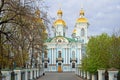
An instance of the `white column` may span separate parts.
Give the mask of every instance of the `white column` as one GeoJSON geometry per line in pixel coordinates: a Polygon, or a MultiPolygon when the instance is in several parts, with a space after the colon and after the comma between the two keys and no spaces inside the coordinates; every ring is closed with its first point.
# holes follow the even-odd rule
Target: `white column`
{"type": "Polygon", "coordinates": [[[37,77],[39,77],[39,69],[37,69],[37,77]]]}
{"type": "MultiPolygon", "coordinates": [[[[64,58],[65,64],[67,64],[67,57],[66,52],[66,48],[64,48],[64,55],[65,53],[64,58]]],[[[66,71],[67,71],[67,69],[63,70],[66,71]]],[[[66,67],[66,66],[65,65],[65,67],[66,67]]]]}
{"type": "Polygon", "coordinates": [[[68,47],[68,54],[67,52],[68,56],[68,64],[70,64],[70,52],[68,47]]]}
{"type": "Polygon", "coordinates": [[[77,68],[76,66],[75,72],[76,76],[78,72],[77,73],[77,68]]]}
{"type": "MultiPolygon", "coordinates": [[[[80,76],[82,79],[82,70],[80,68],[80,76]]],[[[79,73],[78,72],[78,74],[79,74],[79,73]]]]}
{"type": "Polygon", "coordinates": [[[53,48],[53,64],[55,64],[55,48],[53,48]]]}
{"type": "Polygon", "coordinates": [[[36,69],[34,69],[34,79],[36,79],[36,69]]]}
{"type": "Polygon", "coordinates": [[[81,78],[81,69],[79,69],[79,75],[81,78]]]}
{"type": "Polygon", "coordinates": [[[80,69],[78,67],[78,76],[80,76],[80,69]]]}
{"type": "Polygon", "coordinates": [[[66,62],[68,65],[68,58],[69,58],[67,54],[68,54],[67,51],[67,47],[66,50],[66,58],[67,56],[66,62]]]}
{"type": "Polygon", "coordinates": [[[53,55],[52,53],[53,58],[52,56],[53,62],[54,65],[54,48],[52,48],[53,52],[52,50],[53,55]]]}
{"type": "Polygon", "coordinates": [[[105,80],[105,70],[98,70],[98,80],[105,80]]]}
{"type": "Polygon", "coordinates": [[[75,69],[75,74],[77,74],[77,66],[75,69]]]}
{"type": "Polygon", "coordinates": [[[25,73],[25,80],[28,80],[28,70],[26,68],[25,73]]]}
{"type": "MultiPolygon", "coordinates": [[[[50,60],[50,64],[52,64],[52,55],[51,57],[52,53],[52,48],[50,48],[50,56],[49,54],[50,60]]],[[[50,69],[50,66],[49,67],[50,69]]]]}
{"type": "MultiPolygon", "coordinates": [[[[30,79],[33,79],[33,70],[30,70],[30,79]]],[[[18,78],[18,80],[19,80],[19,79],[18,78]]]]}
{"type": "Polygon", "coordinates": [[[96,75],[94,74],[92,74],[92,80],[96,80],[96,75]]]}
{"type": "Polygon", "coordinates": [[[108,71],[109,76],[109,80],[117,80],[117,78],[118,70],[114,71],[108,71]]]}
{"type": "Polygon", "coordinates": [[[80,73],[81,71],[78,66],[78,74],[80,77],[80,73]]]}
{"type": "Polygon", "coordinates": [[[81,57],[82,59],[81,55],[82,57],[81,53],[81,49],[79,47],[79,62],[81,65],[81,57]]]}
{"type": "Polygon", "coordinates": [[[51,53],[52,51],[51,56],[52,56],[51,59],[52,59],[51,64],[53,64],[53,48],[51,48],[51,53]]]}
{"type": "Polygon", "coordinates": [[[76,75],[78,75],[78,71],[79,73],[78,68],[78,67],[76,67],[76,75]]]}
{"type": "Polygon", "coordinates": [[[42,69],[40,69],[40,76],[42,76],[42,69]]]}
{"type": "Polygon", "coordinates": [[[86,71],[83,71],[84,75],[84,79],[86,79],[86,71]]]}
{"type": "Polygon", "coordinates": [[[78,75],[78,67],[76,67],[76,75],[78,75]]]}
{"type": "Polygon", "coordinates": [[[82,78],[83,76],[83,71],[81,69],[81,74],[80,74],[82,78]]]}
{"type": "Polygon", "coordinates": [[[56,48],[54,48],[54,64],[56,64],[56,48]]]}
{"type": "Polygon", "coordinates": [[[66,47],[65,49],[65,64],[67,64],[67,58],[66,51],[66,47]]]}
{"type": "Polygon", "coordinates": [[[14,70],[15,73],[17,73],[17,79],[20,80],[21,80],[21,70],[14,70]]]}
{"type": "Polygon", "coordinates": [[[91,73],[87,72],[87,80],[90,80],[90,74],[91,73]]]}

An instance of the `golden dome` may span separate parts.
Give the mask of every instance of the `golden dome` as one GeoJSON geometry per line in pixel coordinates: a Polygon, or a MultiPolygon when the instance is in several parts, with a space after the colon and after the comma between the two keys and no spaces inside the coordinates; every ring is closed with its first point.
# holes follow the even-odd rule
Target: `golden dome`
{"type": "Polygon", "coordinates": [[[75,28],[73,32],[74,33],[76,33],[77,32],[75,28]]]}
{"type": "Polygon", "coordinates": [[[62,10],[60,10],[62,9],[58,10],[57,14],[59,15],[60,13],[62,16],[62,10]]]}
{"type": "Polygon", "coordinates": [[[38,8],[35,12],[36,15],[40,15],[40,10],[38,8]]]}
{"type": "Polygon", "coordinates": [[[82,18],[78,18],[76,22],[78,23],[82,22],[83,23],[87,23],[89,21],[85,18],[81,17],[82,18]]]}
{"type": "Polygon", "coordinates": [[[66,26],[66,24],[64,20],[60,19],[59,19],[54,22],[54,26],[58,25],[62,25],[66,26]]]}
{"type": "Polygon", "coordinates": [[[44,30],[43,33],[47,34],[47,30],[44,30]]]}
{"type": "Polygon", "coordinates": [[[84,10],[82,8],[80,11],[80,15],[83,15],[84,17],[84,10]]]}
{"type": "Polygon", "coordinates": [[[41,23],[42,23],[42,19],[40,18],[35,18],[35,21],[41,23]]]}
{"type": "Polygon", "coordinates": [[[82,8],[80,11],[80,18],[78,18],[76,22],[79,23],[88,23],[87,17],[86,19],[84,16],[84,10],[82,8]]]}

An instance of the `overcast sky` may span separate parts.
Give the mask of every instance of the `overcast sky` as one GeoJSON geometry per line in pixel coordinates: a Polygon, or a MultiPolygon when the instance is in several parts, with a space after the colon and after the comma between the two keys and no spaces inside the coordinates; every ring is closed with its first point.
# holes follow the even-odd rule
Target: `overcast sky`
{"type": "Polygon", "coordinates": [[[82,6],[85,12],[85,16],[88,20],[90,25],[88,28],[88,34],[89,36],[94,35],[98,35],[104,32],[109,33],[107,34],[112,34],[114,30],[115,29],[119,29],[120,27],[120,0],[47,0],[45,1],[48,6],[49,6],[48,13],[49,16],[57,18],[57,12],[60,7],[61,7],[61,8],[63,12],[63,18],[66,23],[68,27],[67,36],[71,36],[71,34],[74,28],[75,23],[77,18],[79,18],[79,13],[82,6]]]}

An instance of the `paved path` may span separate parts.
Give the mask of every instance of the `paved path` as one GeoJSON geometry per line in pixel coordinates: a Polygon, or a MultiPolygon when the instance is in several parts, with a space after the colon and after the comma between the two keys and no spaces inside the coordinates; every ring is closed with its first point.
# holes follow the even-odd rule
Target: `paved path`
{"type": "Polygon", "coordinates": [[[76,76],[75,73],[70,72],[72,73],[52,73],[48,72],[50,73],[45,73],[45,76],[43,76],[37,80],[83,80],[79,78],[81,77],[76,76]]]}

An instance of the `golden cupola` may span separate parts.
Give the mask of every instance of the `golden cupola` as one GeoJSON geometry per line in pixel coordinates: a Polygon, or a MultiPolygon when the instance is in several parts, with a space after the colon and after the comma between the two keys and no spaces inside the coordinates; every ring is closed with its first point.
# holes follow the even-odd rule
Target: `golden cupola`
{"type": "Polygon", "coordinates": [[[63,13],[61,9],[59,9],[57,13],[57,15],[62,15],[63,13]]]}
{"type": "Polygon", "coordinates": [[[77,30],[75,28],[73,31],[73,34],[76,34],[77,30]]]}
{"type": "Polygon", "coordinates": [[[48,34],[47,30],[44,30],[43,33],[48,34]]]}
{"type": "Polygon", "coordinates": [[[38,16],[36,17],[40,17],[40,10],[38,8],[35,12],[35,14],[38,16]]]}
{"type": "Polygon", "coordinates": [[[65,22],[62,18],[63,13],[61,9],[59,9],[57,13],[58,17],[58,19],[54,22],[54,26],[61,25],[63,25],[65,28],[66,24],[65,22]]]}
{"type": "Polygon", "coordinates": [[[79,23],[88,23],[87,17],[86,19],[84,16],[84,10],[82,8],[80,11],[80,18],[78,18],[76,22],[79,23]]]}

